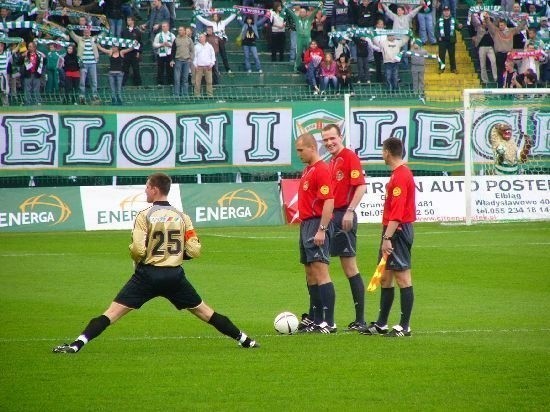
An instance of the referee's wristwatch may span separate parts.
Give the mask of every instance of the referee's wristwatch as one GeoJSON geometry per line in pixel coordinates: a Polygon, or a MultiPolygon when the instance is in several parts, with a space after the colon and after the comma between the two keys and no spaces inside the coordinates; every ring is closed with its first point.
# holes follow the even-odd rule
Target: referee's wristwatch
{"type": "Polygon", "coordinates": [[[325,232],[328,230],[328,227],[324,225],[321,224],[319,227],[319,230],[325,232]]]}
{"type": "Polygon", "coordinates": [[[384,240],[390,240],[391,242],[392,238],[391,236],[383,235],[382,238],[384,240]]]}

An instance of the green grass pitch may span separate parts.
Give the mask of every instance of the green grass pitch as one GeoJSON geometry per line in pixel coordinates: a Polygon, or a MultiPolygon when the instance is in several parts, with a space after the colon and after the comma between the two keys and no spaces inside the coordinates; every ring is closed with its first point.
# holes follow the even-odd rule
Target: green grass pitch
{"type": "MultiPolygon", "coordinates": [[[[225,411],[468,410],[546,410],[550,383],[550,222],[470,225],[416,224],[413,276],[416,297],[412,323],[413,337],[406,339],[388,339],[341,332],[354,317],[349,288],[336,259],[330,267],[337,294],[336,320],[340,330],[336,335],[277,336],[271,323],[276,315],[286,309],[299,315],[308,306],[303,270],[298,261],[297,226],[244,228],[198,229],[203,245],[203,256],[184,265],[188,276],[206,302],[262,343],[259,350],[245,350],[186,312],[178,312],[160,298],[131,313],[75,355],[51,354],[52,346],[75,339],[90,318],[100,315],[133,271],[127,251],[129,232],[117,232],[0,234],[0,411],[225,411]]],[[[375,268],[380,226],[360,225],[358,262],[367,284],[375,268]]],[[[377,316],[379,293],[367,294],[367,317],[370,322],[377,316]]],[[[390,322],[399,320],[399,301],[397,292],[390,322]]]]}

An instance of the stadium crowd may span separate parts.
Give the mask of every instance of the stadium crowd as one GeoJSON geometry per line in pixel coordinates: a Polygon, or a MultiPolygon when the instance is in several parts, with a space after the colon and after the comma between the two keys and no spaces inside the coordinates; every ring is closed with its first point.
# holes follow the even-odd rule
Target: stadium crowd
{"type": "Polygon", "coordinates": [[[140,87],[144,75],[150,78],[153,73],[142,73],[143,53],[152,50],[152,58],[156,65],[156,84],[172,86],[174,96],[186,96],[191,88],[196,96],[200,96],[202,82],[206,83],[206,95],[213,96],[213,85],[221,81],[220,60],[227,73],[232,73],[227,55],[228,41],[234,41],[242,47],[244,72],[264,73],[258,53],[257,39],[267,40],[272,62],[290,60],[295,70],[303,74],[313,94],[353,92],[353,82],[368,84],[372,81],[384,83],[390,92],[400,88],[399,71],[411,70],[414,90],[422,97],[424,59],[437,59],[442,73],[446,68],[447,54],[451,72],[458,74],[455,56],[456,33],[464,27],[471,35],[480,63],[480,76],[483,83],[496,82],[499,87],[532,87],[550,80],[549,46],[550,42],[548,23],[550,9],[549,0],[466,0],[469,8],[466,21],[458,21],[456,0],[350,0],[300,1],[244,0],[229,8],[216,8],[215,0],[196,0],[185,5],[193,8],[191,23],[187,27],[177,26],[174,0],[75,0],[0,0],[0,80],[2,104],[10,104],[10,97],[22,93],[25,105],[40,104],[43,93],[64,96],[63,102],[70,104],[100,103],[98,95],[98,76],[108,75],[113,104],[122,104],[123,86],[129,83],[140,87]],[[229,40],[227,28],[230,24],[240,28],[237,38],[229,40]],[[421,47],[426,44],[438,46],[438,54],[430,54],[421,47]],[[100,63],[100,52],[109,56],[105,71],[100,63]]]}

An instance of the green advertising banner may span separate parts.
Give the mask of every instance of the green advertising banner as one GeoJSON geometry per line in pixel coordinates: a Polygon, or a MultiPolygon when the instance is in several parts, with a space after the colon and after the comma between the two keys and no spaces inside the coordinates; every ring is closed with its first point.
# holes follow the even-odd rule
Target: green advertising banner
{"type": "Polygon", "coordinates": [[[70,187],[68,188],[42,188],[0,189],[0,232],[15,232],[72,231],[85,229],[79,188],[70,187]]]}
{"type": "Polygon", "coordinates": [[[301,133],[310,132],[320,140],[321,128],[330,123],[339,124],[349,140],[346,144],[356,151],[366,168],[385,170],[381,155],[381,143],[389,136],[399,137],[405,142],[406,159],[413,170],[455,172],[464,171],[464,150],[472,151],[476,162],[492,162],[491,132],[498,123],[509,123],[519,144],[524,132],[532,138],[531,156],[537,160],[536,167],[542,169],[550,167],[550,106],[505,108],[487,106],[474,113],[472,147],[464,149],[464,122],[461,107],[418,106],[413,107],[387,101],[378,106],[353,100],[346,117],[343,100],[312,100],[296,102],[207,105],[201,104],[170,107],[126,107],[122,108],[94,107],[58,107],[54,110],[33,111],[26,108],[5,108],[0,118],[0,176],[42,176],[46,175],[77,176],[144,176],[156,169],[179,175],[227,173],[255,173],[298,172],[304,167],[295,154],[294,141],[301,133]]]}
{"type": "Polygon", "coordinates": [[[263,183],[223,184],[212,183],[207,185],[180,185],[180,191],[183,209],[191,218],[196,227],[245,226],[280,225],[284,223],[283,215],[280,201],[278,185],[276,182],[267,182],[263,183]]]}

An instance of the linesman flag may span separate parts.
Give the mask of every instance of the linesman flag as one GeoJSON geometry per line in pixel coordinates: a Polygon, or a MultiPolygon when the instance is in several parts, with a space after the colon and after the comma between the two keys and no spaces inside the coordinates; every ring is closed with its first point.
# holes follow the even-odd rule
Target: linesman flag
{"type": "Polygon", "coordinates": [[[369,283],[368,288],[367,287],[368,292],[374,292],[380,284],[382,275],[385,270],[387,258],[388,254],[384,254],[381,258],[369,283]]]}

